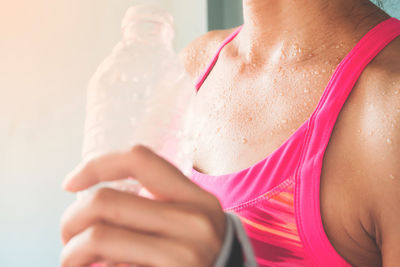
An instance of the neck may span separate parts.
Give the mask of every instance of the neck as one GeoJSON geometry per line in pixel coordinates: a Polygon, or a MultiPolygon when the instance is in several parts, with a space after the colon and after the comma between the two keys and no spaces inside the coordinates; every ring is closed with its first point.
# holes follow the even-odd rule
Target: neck
{"type": "Polygon", "coordinates": [[[248,0],[243,0],[244,24],[238,39],[239,44],[239,54],[244,57],[246,61],[258,61],[266,58],[289,62],[294,61],[302,61],[311,55],[316,55],[333,46],[337,46],[349,39],[357,39],[357,31],[362,32],[360,23],[369,20],[363,24],[367,28],[387,18],[386,14],[367,0],[248,0]]]}

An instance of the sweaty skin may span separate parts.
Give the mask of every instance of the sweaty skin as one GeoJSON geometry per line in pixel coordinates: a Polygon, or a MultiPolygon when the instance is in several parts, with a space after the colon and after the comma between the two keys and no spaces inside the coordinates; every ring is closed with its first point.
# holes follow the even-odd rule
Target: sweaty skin
{"type": "MultiPolygon", "coordinates": [[[[246,168],[260,161],[282,144],[313,112],[329,80],[340,62],[367,32],[389,16],[366,0],[299,0],[243,0],[245,25],[237,37],[223,49],[217,63],[196,96],[197,120],[195,126],[207,121],[207,127],[196,140],[195,167],[198,171],[212,175],[218,175],[235,172],[246,168]]],[[[400,259],[400,129],[400,38],[396,38],[367,67],[356,84],[340,114],[327,149],[321,177],[321,214],[325,231],[334,248],[353,266],[398,266],[400,259]]],[[[209,32],[191,43],[182,53],[187,71],[196,80],[205,68],[222,42],[234,29],[209,32]]]]}

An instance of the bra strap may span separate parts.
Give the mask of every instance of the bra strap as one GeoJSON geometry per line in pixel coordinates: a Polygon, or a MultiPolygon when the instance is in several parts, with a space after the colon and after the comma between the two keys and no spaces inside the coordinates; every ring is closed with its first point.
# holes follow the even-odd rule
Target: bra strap
{"type": "Polygon", "coordinates": [[[240,26],[232,33],[225,39],[217,51],[212,60],[209,64],[205,70],[199,78],[196,84],[196,91],[198,92],[204,82],[207,78],[211,71],[215,65],[223,48],[228,44],[238,35],[241,30],[243,26],[240,26]]]}

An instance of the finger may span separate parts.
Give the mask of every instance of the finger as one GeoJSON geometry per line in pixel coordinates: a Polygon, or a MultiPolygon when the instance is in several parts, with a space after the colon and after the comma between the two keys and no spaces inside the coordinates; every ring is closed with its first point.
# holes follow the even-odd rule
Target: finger
{"type": "Polygon", "coordinates": [[[61,259],[61,267],[68,267],[87,266],[94,262],[99,262],[103,261],[119,263],[127,263],[148,266],[192,266],[187,264],[192,263],[194,256],[192,251],[185,246],[171,240],[155,236],[142,234],[103,224],[98,224],[87,229],[83,232],[72,239],[65,247],[62,252],[61,259]]]}
{"type": "Polygon", "coordinates": [[[68,242],[71,238],[90,226],[100,222],[104,222],[118,226],[144,232],[178,238],[190,234],[189,230],[184,231],[187,227],[181,223],[187,221],[188,213],[183,211],[175,205],[167,203],[146,199],[126,192],[122,192],[107,188],[103,188],[86,198],[76,202],[67,209],[61,220],[61,231],[64,244],[68,242]]]}
{"type": "Polygon", "coordinates": [[[96,158],[85,164],[81,164],[74,172],[67,177],[64,186],[65,189],[72,192],[83,190],[99,182],[124,179],[129,177],[133,177],[139,181],[145,188],[157,198],[168,200],[186,200],[196,198],[202,190],[193,183],[176,168],[167,161],[144,146],[139,145],[127,152],[110,154],[96,158]]]}

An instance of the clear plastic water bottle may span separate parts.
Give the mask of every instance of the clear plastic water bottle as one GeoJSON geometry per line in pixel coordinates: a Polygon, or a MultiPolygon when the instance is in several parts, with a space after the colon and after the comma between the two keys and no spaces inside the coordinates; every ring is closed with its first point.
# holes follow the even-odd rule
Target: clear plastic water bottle
{"type": "MultiPolygon", "coordinates": [[[[186,75],[183,67],[173,49],[174,30],[173,25],[173,17],[164,10],[152,5],[140,5],[129,8],[123,20],[122,25],[123,38],[99,67],[90,81],[87,94],[87,105],[83,152],[83,160],[87,161],[103,154],[118,151],[125,151],[137,144],[146,145],[178,167],[184,174],[189,175],[192,165],[193,140],[190,127],[192,113],[191,106],[195,91],[190,80],[186,75]]],[[[140,187],[133,177],[126,177],[126,180],[104,183],[79,194],[78,198],[99,187],[107,186],[137,193],[140,187]]]]}

